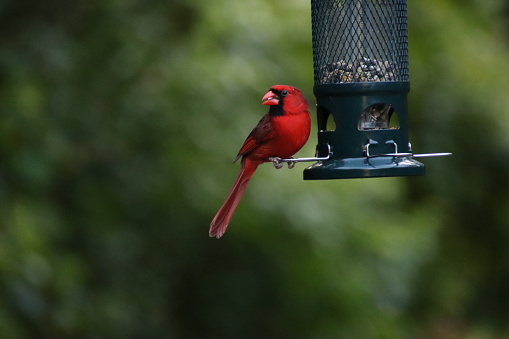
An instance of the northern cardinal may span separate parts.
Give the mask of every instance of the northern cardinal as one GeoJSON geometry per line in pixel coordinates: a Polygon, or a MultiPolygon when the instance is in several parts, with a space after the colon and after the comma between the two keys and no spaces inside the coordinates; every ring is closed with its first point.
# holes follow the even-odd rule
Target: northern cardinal
{"type": "Polygon", "coordinates": [[[251,177],[259,165],[263,163],[273,161],[276,168],[280,168],[278,160],[291,157],[302,148],[307,141],[310,133],[310,120],[308,104],[301,91],[294,87],[282,85],[275,85],[262,97],[262,104],[269,105],[269,111],[259,122],[249,135],[240,149],[234,162],[241,158],[241,168],[237,178],[228,196],[212,221],[210,227],[209,236],[219,238],[224,234],[232,216],[244,192],[251,177]]]}

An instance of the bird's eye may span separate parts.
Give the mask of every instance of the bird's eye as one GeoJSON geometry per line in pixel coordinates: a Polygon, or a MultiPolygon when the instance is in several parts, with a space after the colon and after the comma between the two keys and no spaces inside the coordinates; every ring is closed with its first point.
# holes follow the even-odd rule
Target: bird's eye
{"type": "Polygon", "coordinates": [[[286,96],[288,93],[288,91],[286,90],[282,90],[281,93],[282,96],[286,96]]]}

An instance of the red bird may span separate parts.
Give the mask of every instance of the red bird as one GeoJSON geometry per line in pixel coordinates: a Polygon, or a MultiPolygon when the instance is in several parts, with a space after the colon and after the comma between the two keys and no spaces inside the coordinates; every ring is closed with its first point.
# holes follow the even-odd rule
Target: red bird
{"type": "MultiPolygon", "coordinates": [[[[262,104],[270,106],[268,114],[264,115],[257,125],[248,136],[237,155],[234,162],[241,158],[241,168],[237,178],[228,196],[212,221],[210,227],[209,236],[219,238],[224,234],[231,218],[244,192],[251,177],[259,165],[263,163],[273,161],[276,167],[280,168],[277,158],[289,158],[301,149],[307,141],[310,133],[310,120],[308,104],[301,91],[294,87],[282,85],[275,85],[262,97],[262,104]]],[[[289,168],[294,167],[289,164],[289,168]]]]}

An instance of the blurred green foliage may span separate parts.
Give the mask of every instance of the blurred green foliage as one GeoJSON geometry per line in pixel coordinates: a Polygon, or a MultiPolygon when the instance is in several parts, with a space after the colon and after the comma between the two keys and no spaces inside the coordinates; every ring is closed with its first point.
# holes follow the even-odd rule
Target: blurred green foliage
{"type": "MultiPolygon", "coordinates": [[[[229,190],[239,166],[230,164],[247,134],[266,110],[258,100],[272,84],[283,83],[300,87],[313,104],[310,5],[306,0],[256,1],[155,1],[123,0],[57,1],[3,0],[0,9],[0,337],[66,337],[387,337],[496,338],[509,337],[509,72],[509,7],[504,0],[445,0],[409,1],[410,65],[412,89],[410,99],[411,138],[416,152],[452,151],[453,157],[427,160],[427,177],[302,182],[302,165],[291,171],[262,166],[251,182],[224,239],[208,239],[208,225],[229,190]]],[[[299,155],[314,154],[315,133],[299,155]]]]}

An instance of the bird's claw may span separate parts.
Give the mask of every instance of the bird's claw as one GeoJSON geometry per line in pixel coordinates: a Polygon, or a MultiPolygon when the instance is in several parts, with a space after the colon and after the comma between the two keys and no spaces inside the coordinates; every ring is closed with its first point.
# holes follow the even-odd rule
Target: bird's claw
{"type": "Polygon", "coordinates": [[[276,157],[269,157],[268,159],[271,161],[276,169],[281,169],[283,167],[282,158],[276,157]]]}
{"type": "MultiPolygon", "coordinates": [[[[279,157],[269,157],[268,160],[271,161],[276,169],[281,169],[283,166],[283,159],[279,157]]],[[[296,163],[296,161],[285,161],[288,163],[288,167],[289,169],[293,169],[296,163]]]]}

